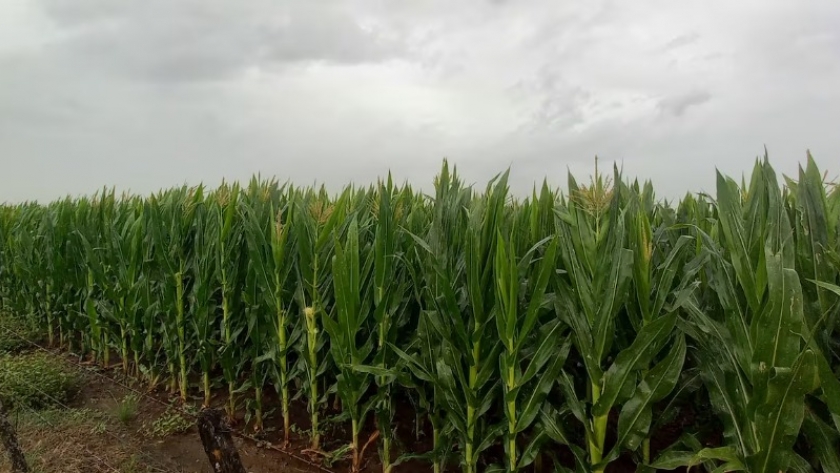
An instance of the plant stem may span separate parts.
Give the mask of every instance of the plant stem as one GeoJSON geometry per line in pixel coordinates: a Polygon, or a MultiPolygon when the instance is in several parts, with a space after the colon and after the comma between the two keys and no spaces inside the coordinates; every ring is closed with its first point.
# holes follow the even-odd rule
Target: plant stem
{"type": "Polygon", "coordinates": [[[255,389],[256,416],[255,425],[255,430],[261,431],[263,427],[262,399],[262,387],[258,386],[255,389]]]}
{"type": "MultiPolygon", "coordinates": [[[[590,461],[593,466],[601,462],[602,458],[606,434],[608,414],[600,416],[594,416],[593,422],[594,439],[589,439],[590,461]]],[[[600,387],[595,383],[591,383],[592,399],[592,405],[596,404],[600,397],[600,387]]],[[[593,469],[593,473],[603,473],[603,467],[597,469],[593,469]]]]}
{"type": "MultiPolygon", "coordinates": [[[[382,398],[383,408],[386,412],[388,421],[384,421],[385,417],[381,415],[377,416],[380,422],[379,429],[382,441],[382,447],[381,460],[383,473],[389,473],[391,469],[390,455],[391,447],[391,434],[389,422],[391,418],[391,412],[392,408],[391,403],[390,390],[388,386],[384,386],[385,382],[385,377],[379,377],[377,381],[380,390],[384,391],[384,395],[382,398]]],[[[386,339],[386,335],[389,330],[390,315],[386,313],[382,317],[379,328],[379,333],[378,340],[379,350],[382,354],[381,358],[380,367],[384,370],[386,365],[385,361],[386,339]]],[[[377,288],[380,292],[380,301],[382,297],[381,292],[381,288],[377,288]]]]}
{"type": "Polygon", "coordinates": [[[278,346],[279,350],[280,388],[282,401],[282,413],[284,425],[284,441],[287,445],[289,441],[290,420],[289,391],[287,384],[288,382],[287,349],[286,314],[282,308],[281,287],[279,275],[275,274],[275,306],[277,309],[277,326],[278,346]]]}
{"type": "Polygon", "coordinates": [[[235,382],[231,380],[228,383],[228,401],[226,410],[230,419],[234,419],[235,409],[235,398],[234,394],[235,388],[235,382]]]}
{"type": "MultiPolygon", "coordinates": [[[[433,451],[437,453],[439,446],[439,434],[437,426],[433,422],[432,425],[433,450],[433,451]]],[[[441,464],[442,463],[439,459],[435,458],[433,462],[433,473],[441,473],[442,469],[441,464]]]]}
{"type": "Polygon", "coordinates": [[[121,354],[123,369],[124,373],[128,373],[129,369],[129,364],[128,343],[126,331],[125,326],[120,326],[121,334],[121,354]]]}
{"type": "MultiPolygon", "coordinates": [[[[229,349],[231,343],[230,314],[226,271],[222,268],[222,302],[223,324],[225,351],[229,349]]],[[[229,419],[233,420],[235,411],[235,380],[233,374],[228,366],[224,366],[224,375],[228,384],[228,400],[226,408],[229,419]]]]}
{"type": "Polygon", "coordinates": [[[205,370],[203,374],[203,380],[204,402],[204,407],[210,407],[211,398],[210,381],[210,376],[209,371],[205,370]]]}
{"type": "MultiPolygon", "coordinates": [[[[508,446],[509,468],[509,472],[516,472],[518,469],[518,462],[516,442],[516,422],[517,418],[516,413],[516,403],[514,399],[507,402],[508,418],[508,446]]],[[[511,392],[515,387],[515,373],[514,368],[512,365],[508,368],[507,379],[507,392],[511,392]]]]}
{"type": "MultiPolygon", "coordinates": [[[[392,470],[392,466],[390,460],[391,441],[389,433],[382,436],[383,441],[382,446],[382,469],[383,473],[388,473],[392,470]]],[[[379,431],[382,432],[382,430],[379,431]]]]}
{"type": "Polygon", "coordinates": [[[104,353],[103,365],[107,368],[110,363],[110,348],[107,342],[107,336],[103,332],[101,343],[101,349],[104,353]]]}
{"type": "Polygon", "coordinates": [[[52,303],[51,305],[52,293],[51,286],[48,282],[46,285],[46,311],[48,330],[48,340],[49,346],[54,346],[54,315],[52,311],[52,303]]]}
{"type": "Polygon", "coordinates": [[[186,402],[187,398],[187,375],[186,358],[185,335],[185,311],[183,298],[184,294],[184,288],[182,275],[184,268],[184,262],[181,260],[180,270],[175,276],[177,307],[176,319],[178,340],[178,354],[180,373],[180,395],[182,402],[186,402]]]}
{"type": "Polygon", "coordinates": [[[352,444],[351,446],[353,454],[352,467],[352,471],[357,472],[360,470],[360,463],[361,461],[359,449],[358,421],[354,418],[352,421],[352,444]]]}
{"type": "Polygon", "coordinates": [[[168,363],[170,378],[170,392],[173,393],[179,392],[178,391],[177,374],[175,365],[173,360],[168,363]]]}
{"type": "MultiPolygon", "coordinates": [[[[469,405],[467,409],[467,444],[465,447],[465,453],[466,457],[465,468],[466,473],[475,473],[474,449],[476,420],[476,411],[474,406],[469,405]]],[[[474,392],[479,368],[480,346],[480,342],[476,341],[473,347],[472,354],[473,362],[470,368],[469,379],[469,389],[474,392]]],[[[476,333],[481,328],[476,327],[476,333]]]]}
{"type": "Polygon", "coordinates": [[[309,399],[311,422],[311,449],[318,450],[320,446],[320,435],[318,421],[318,391],[317,374],[318,369],[317,346],[317,340],[318,330],[316,318],[316,309],[312,307],[307,307],[304,311],[307,328],[307,343],[309,368],[308,366],[310,388],[309,399]]]}

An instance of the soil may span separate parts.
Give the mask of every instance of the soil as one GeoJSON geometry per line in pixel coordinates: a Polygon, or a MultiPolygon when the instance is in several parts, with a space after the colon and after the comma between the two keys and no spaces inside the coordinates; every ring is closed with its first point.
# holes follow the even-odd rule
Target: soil
{"type": "MultiPolygon", "coordinates": [[[[122,375],[120,365],[115,365],[109,370],[99,370],[97,374],[85,371],[83,387],[70,408],[87,409],[111,417],[110,421],[93,434],[89,424],[70,425],[58,429],[20,428],[19,435],[23,449],[38,453],[35,471],[72,473],[77,472],[213,472],[195,427],[158,439],[143,433],[157,420],[173,413],[169,406],[181,404],[163,388],[151,392],[122,375]],[[135,390],[146,391],[140,399],[136,417],[125,425],[115,419],[114,414],[120,401],[135,390]]],[[[350,458],[330,459],[307,453],[309,420],[306,404],[296,400],[292,407],[292,423],[298,427],[291,435],[290,445],[283,447],[282,419],[279,412],[270,413],[264,421],[264,430],[259,435],[237,436],[235,442],[246,470],[250,473],[277,472],[275,471],[318,473],[325,472],[350,473],[350,458]]],[[[414,409],[407,400],[397,399],[394,426],[398,442],[391,457],[396,457],[397,450],[422,453],[431,449],[431,433],[428,425],[420,424],[420,434],[416,435],[414,409]]],[[[361,435],[362,443],[372,440],[364,456],[363,473],[381,472],[374,417],[370,415],[361,435]]],[[[686,412],[684,416],[660,429],[654,437],[652,448],[654,454],[680,436],[685,424],[693,418],[694,412],[686,412]]],[[[349,429],[342,423],[325,422],[322,444],[322,451],[331,451],[347,444],[350,439],[349,429]]],[[[408,460],[393,469],[400,473],[425,473],[431,471],[430,463],[420,460],[408,460]]],[[[635,472],[635,466],[630,456],[624,456],[606,468],[609,473],[635,472]]],[[[236,413],[232,426],[236,432],[253,432],[253,419],[246,423],[244,410],[236,413]]],[[[571,452],[564,448],[553,453],[562,463],[574,470],[571,452]]],[[[276,393],[270,388],[264,392],[264,405],[271,409],[279,405],[276,393]]],[[[501,445],[493,445],[486,453],[492,460],[501,460],[503,452],[501,445]]],[[[221,408],[227,398],[223,389],[213,395],[212,404],[221,408]]],[[[330,405],[330,410],[321,417],[325,419],[340,413],[340,406],[330,405]]],[[[543,471],[553,470],[550,458],[543,456],[543,471]]],[[[198,407],[203,399],[197,396],[187,402],[198,407]]],[[[65,354],[67,364],[76,365],[77,359],[65,354]]],[[[0,460],[0,473],[9,466],[0,460]]],[[[459,471],[457,465],[452,465],[450,471],[459,471]]],[[[251,393],[241,393],[240,400],[251,393]]]]}
{"type": "MultiPolygon", "coordinates": [[[[136,417],[124,424],[117,419],[116,412],[121,401],[141,386],[129,386],[128,381],[115,373],[113,372],[99,375],[83,371],[81,388],[67,408],[57,412],[20,412],[20,418],[34,418],[35,422],[20,421],[17,414],[12,415],[18,430],[17,434],[32,471],[47,473],[57,472],[66,473],[119,472],[128,473],[167,472],[213,473],[195,426],[189,427],[186,431],[158,438],[149,434],[149,427],[157,420],[173,413],[167,406],[172,400],[168,394],[157,391],[140,397],[136,417]],[[76,419],[79,414],[86,418],[76,419]]],[[[237,437],[235,441],[243,464],[249,473],[277,472],[320,472],[320,469],[287,454],[265,448],[264,444],[237,437]]],[[[0,473],[10,471],[4,455],[0,455],[0,473]]],[[[75,360],[67,360],[68,364],[73,365],[75,360]]]]}

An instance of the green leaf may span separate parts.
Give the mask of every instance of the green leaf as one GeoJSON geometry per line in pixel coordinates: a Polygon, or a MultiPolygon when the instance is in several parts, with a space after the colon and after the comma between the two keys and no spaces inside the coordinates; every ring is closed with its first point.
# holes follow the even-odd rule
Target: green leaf
{"type": "MultiPolygon", "coordinates": [[[[675,387],[681,374],[686,352],[685,338],[680,334],[668,355],[648,372],[637,388],[634,395],[622,408],[618,423],[618,437],[617,444],[631,451],[636,450],[644,439],[648,437],[652,418],[652,404],[665,398],[675,387]]],[[[610,458],[618,458],[618,447],[616,447],[610,458]]]]}
{"type": "MultiPolygon", "coordinates": [[[[595,344],[595,353],[599,360],[606,356],[615,334],[615,328],[614,317],[622,307],[626,298],[628,289],[632,276],[632,267],[633,255],[631,250],[619,247],[616,243],[616,249],[611,256],[612,266],[606,284],[605,292],[599,295],[599,301],[600,309],[594,322],[594,332],[593,337],[595,344]]],[[[615,229],[616,234],[624,229],[615,229]]]]}
{"type": "Polygon", "coordinates": [[[561,371],[558,380],[558,384],[563,394],[563,396],[567,406],[574,417],[588,428],[589,423],[587,421],[585,407],[582,401],[575,391],[573,381],[566,371],[561,371]]]}
{"type": "Polygon", "coordinates": [[[519,468],[523,468],[533,463],[536,458],[541,452],[541,450],[545,443],[547,436],[543,431],[535,434],[531,440],[522,452],[519,459],[518,466],[519,468]]]}
{"type": "Polygon", "coordinates": [[[541,411],[539,424],[542,432],[556,442],[568,446],[571,450],[576,462],[578,472],[588,472],[590,469],[584,451],[571,440],[560,423],[560,413],[549,406],[545,406],[541,411]]]}
{"type": "Polygon", "coordinates": [[[756,410],[755,417],[756,428],[762,438],[762,449],[746,458],[752,472],[765,473],[784,471],[790,466],[792,452],[792,447],[799,433],[805,411],[804,396],[819,387],[818,369],[814,353],[810,350],[805,350],[797,359],[793,367],[789,369],[779,368],[770,377],[764,392],[759,396],[763,401],[756,410]]]}
{"type": "Polygon", "coordinates": [[[814,455],[818,460],[824,472],[840,472],[840,438],[840,433],[832,427],[824,422],[811,411],[807,411],[804,420],[802,427],[809,445],[814,455]]]}
{"type": "Polygon", "coordinates": [[[727,179],[721,174],[717,172],[717,200],[719,208],[718,214],[726,246],[731,257],[731,261],[750,307],[754,311],[758,311],[760,303],[760,294],[757,288],[755,272],[750,261],[749,241],[743,218],[739,193],[735,183],[727,179]]]}
{"type": "Polygon", "coordinates": [[[691,465],[695,457],[696,452],[675,449],[663,451],[649,466],[655,470],[674,470],[681,467],[691,465]]]}
{"type": "Polygon", "coordinates": [[[521,377],[517,380],[517,385],[521,386],[531,381],[552,357],[560,361],[561,366],[568,355],[571,344],[571,339],[566,337],[558,344],[559,339],[563,334],[563,325],[557,321],[551,321],[542,327],[543,332],[537,342],[536,349],[521,377]]]}
{"type": "Polygon", "coordinates": [[[747,470],[737,452],[733,447],[719,447],[715,448],[704,448],[695,454],[689,466],[695,466],[700,464],[707,460],[712,460],[724,462],[712,471],[722,473],[726,472],[749,471],[752,473],[758,473],[751,470],[747,470]]]}
{"type": "Polygon", "coordinates": [[[840,296],[840,286],[839,286],[821,281],[811,280],[814,284],[822,288],[830,291],[840,296]]]}
{"type": "Polygon", "coordinates": [[[757,315],[751,325],[751,336],[754,346],[753,358],[754,370],[769,369],[775,367],[791,367],[799,354],[804,322],[802,292],[796,271],[783,267],[781,255],[772,253],[767,249],[766,256],[769,296],[768,304],[757,315]]]}
{"type": "Polygon", "coordinates": [[[539,413],[545,399],[562,369],[568,355],[570,347],[570,340],[567,338],[564,343],[558,350],[548,369],[543,373],[530,395],[524,401],[521,408],[521,413],[517,421],[515,429],[517,433],[522,432],[529,427],[539,413]]]}
{"type": "Polygon", "coordinates": [[[677,313],[673,313],[658,318],[640,330],[632,344],[618,354],[615,361],[604,376],[604,387],[600,398],[593,408],[593,414],[597,416],[606,415],[616,402],[623,387],[631,375],[636,371],[647,368],[652,360],[661,349],[672,333],[676,323],[677,313]]]}
{"type": "Polygon", "coordinates": [[[556,261],[557,239],[553,237],[544,255],[541,260],[537,272],[536,280],[533,287],[525,317],[519,332],[519,341],[516,350],[518,352],[527,339],[526,337],[531,331],[537,321],[538,312],[542,304],[546,289],[556,266],[556,261]]]}

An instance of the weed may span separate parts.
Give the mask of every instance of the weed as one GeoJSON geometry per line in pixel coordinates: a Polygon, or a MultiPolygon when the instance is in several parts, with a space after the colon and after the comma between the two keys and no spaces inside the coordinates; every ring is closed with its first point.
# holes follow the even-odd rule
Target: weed
{"type": "Polygon", "coordinates": [[[327,468],[331,468],[336,462],[342,461],[347,459],[352,450],[352,446],[348,444],[340,447],[333,451],[327,452],[326,451],[323,459],[324,463],[327,468]]]}
{"type": "Polygon", "coordinates": [[[67,409],[50,407],[36,412],[24,409],[15,412],[14,417],[17,428],[30,430],[33,429],[52,429],[85,425],[93,421],[101,418],[101,414],[97,411],[89,408],[79,408],[67,409]]]}
{"type": "Polygon", "coordinates": [[[194,420],[189,416],[171,407],[170,407],[157,419],[150,424],[146,424],[143,429],[143,434],[148,437],[163,438],[176,434],[185,432],[191,428],[194,424],[194,420]]]}
{"type": "Polygon", "coordinates": [[[103,419],[93,424],[93,425],[89,431],[93,434],[102,434],[106,432],[108,428],[107,422],[103,419]]]}
{"type": "Polygon", "coordinates": [[[140,457],[140,455],[136,454],[132,455],[121,464],[120,469],[123,473],[145,473],[153,471],[151,467],[144,462],[140,457]]]}
{"type": "Polygon", "coordinates": [[[0,312],[0,354],[7,353],[18,353],[26,349],[31,347],[27,340],[40,340],[41,336],[37,327],[37,322],[0,312]]]}
{"type": "Polygon", "coordinates": [[[80,378],[77,373],[67,369],[62,362],[42,353],[15,356],[7,355],[0,355],[0,397],[12,408],[18,407],[41,408],[63,404],[69,401],[78,389],[80,385],[80,378]]]}
{"type": "Polygon", "coordinates": [[[139,405],[139,395],[132,393],[125,396],[118,404],[116,408],[116,417],[123,425],[127,425],[137,417],[139,405]]]}

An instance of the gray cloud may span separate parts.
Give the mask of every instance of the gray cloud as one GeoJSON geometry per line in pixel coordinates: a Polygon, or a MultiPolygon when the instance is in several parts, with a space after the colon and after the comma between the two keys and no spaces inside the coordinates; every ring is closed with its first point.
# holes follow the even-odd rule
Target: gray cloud
{"type": "Polygon", "coordinates": [[[330,0],[322,2],[290,2],[282,3],[263,1],[234,3],[218,0],[188,1],[112,2],[105,0],[82,0],[75,2],[48,0],[46,10],[50,17],[73,31],[71,38],[61,45],[61,54],[72,56],[82,64],[105,72],[114,72],[133,78],[145,78],[160,81],[220,80],[239,73],[248,68],[268,68],[308,61],[321,61],[352,64],[383,61],[405,52],[399,39],[378,34],[376,30],[366,30],[356,17],[339,3],[330,0]]]}
{"type": "Polygon", "coordinates": [[[444,156],[458,165],[466,180],[479,184],[510,165],[514,190],[524,193],[547,176],[553,185],[563,186],[567,169],[585,181],[597,154],[605,164],[615,159],[630,176],[652,179],[661,196],[678,196],[689,190],[713,190],[715,167],[733,175],[748,171],[765,144],[780,172],[793,173],[808,147],[824,167],[833,165],[840,139],[833,127],[840,121],[840,47],[840,4],[770,0],[757,9],[720,0],[692,3],[599,1],[558,5],[553,0],[372,2],[361,0],[277,1],[167,0],[18,0],[0,3],[0,200],[46,199],[94,191],[107,184],[144,193],[176,184],[246,179],[257,172],[302,184],[318,182],[336,188],[348,182],[370,183],[390,169],[396,177],[427,189],[444,156]]]}
{"type": "Polygon", "coordinates": [[[688,109],[708,102],[712,97],[710,93],[706,91],[692,91],[664,98],[659,102],[658,107],[665,113],[669,113],[678,117],[683,115],[688,109]]]}
{"type": "Polygon", "coordinates": [[[697,33],[689,33],[687,34],[681,34],[669,41],[663,46],[662,50],[665,51],[676,49],[696,43],[700,39],[700,35],[697,33]]]}

